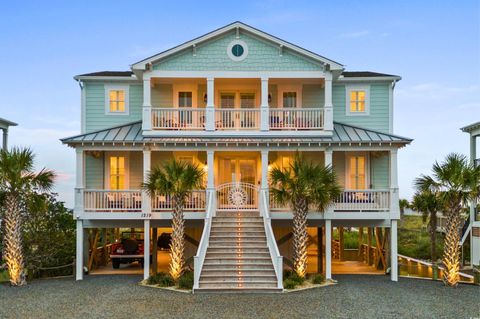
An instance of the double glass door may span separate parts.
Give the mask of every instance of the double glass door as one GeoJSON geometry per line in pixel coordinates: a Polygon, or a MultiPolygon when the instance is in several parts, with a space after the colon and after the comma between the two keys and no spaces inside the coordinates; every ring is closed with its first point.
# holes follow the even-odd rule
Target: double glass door
{"type": "Polygon", "coordinates": [[[233,128],[237,129],[254,128],[258,125],[257,120],[258,116],[255,107],[255,102],[256,100],[255,93],[241,92],[222,92],[220,95],[220,108],[226,111],[222,112],[221,122],[223,128],[233,128]]]}
{"type": "Polygon", "coordinates": [[[226,158],[224,159],[220,159],[220,180],[221,184],[230,183],[245,183],[249,184],[256,185],[257,176],[256,171],[256,161],[253,159],[232,159],[226,158]]]}

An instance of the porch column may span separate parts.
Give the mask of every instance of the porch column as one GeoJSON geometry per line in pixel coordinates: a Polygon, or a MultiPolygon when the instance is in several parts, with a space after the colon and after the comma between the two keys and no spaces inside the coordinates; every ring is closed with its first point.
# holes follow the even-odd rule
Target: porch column
{"type": "Polygon", "coordinates": [[[215,186],[214,175],[214,151],[212,150],[207,150],[207,190],[214,190],[215,186]]]}
{"type": "Polygon", "coordinates": [[[325,99],[324,104],[324,129],[330,131],[334,130],[333,129],[333,112],[332,91],[332,76],[331,72],[326,72],[325,77],[325,86],[324,90],[325,90],[324,95],[325,99]]]}
{"type": "Polygon", "coordinates": [[[260,118],[261,124],[260,122],[260,127],[262,131],[268,131],[269,129],[269,114],[268,93],[268,78],[261,78],[261,97],[260,118]]]}
{"type": "Polygon", "coordinates": [[[325,276],[326,280],[331,280],[332,278],[332,253],[331,249],[332,235],[332,228],[331,221],[332,220],[329,219],[325,220],[325,276]]]}
{"type": "Polygon", "coordinates": [[[79,218],[83,211],[83,206],[84,202],[83,199],[85,184],[85,162],[84,164],[85,155],[83,149],[76,148],[76,176],[75,197],[74,212],[75,218],[79,218]]]}
{"type": "Polygon", "coordinates": [[[158,264],[158,260],[157,256],[158,250],[157,242],[158,240],[158,231],[157,227],[153,227],[155,228],[152,228],[152,246],[153,244],[152,251],[152,272],[153,274],[157,274],[158,264]]]}
{"type": "Polygon", "coordinates": [[[267,150],[262,150],[261,153],[261,189],[264,190],[268,190],[269,187],[268,182],[268,171],[269,151],[267,150]]]}
{"type": "Polygon", "coordinates": [[[331,167],[333,160],[333,151],[331,150],[325,150],[324,153],[324,163],[325,167],[330,165],[331,167]]]}
{"type": "Polygon", "coordinates": [[[150,78],[144,78],[143,83],[143,99],[142,130],[146,131],[151,130],[152,130],[152,119],[151,90],[151,83],[150,78]]]}
{"type": "Polygon", "coordinates": [[[2,143],[3,150],[7,151],[8,149],[8,128],[4,128],[3,131],[3,145],[2,143]]]}
{"type": "MultiPolygon", "coordinates": [[[[470,160],[472,164],[475,164],[476,154],[476,140],[477,136],[470,135],[470,160]]],[[[5,135],[7,133],[4,133],[4,137],[5,135]]],[[[4,132],[6,132],[5,130],[4,132]]],[[[5,143],[4,144],[5,146],[5,143]]]]}
{"type": "Polygon", "coordinates": [[[151,220],[148,219],[144,220],[144,280],[148,279],[150,275],[150,221],[151,220]]]}
{"type": "Polygon", "coordinates": [[[391,149],[390,152],[390,214],[392,219],[400,219],[399,197],[398,190],[398,180],[397,157],[397,149],[391,149]]]}
{"type": "Polygon", "coordinates": [[[398,282],[398,259],[397,252],[398,254],[397,243],[397,220],[391,220],[390,238],[391,240],[390,244],[391,270],[391,280],[396,282],[397,280],[398,282]]]}
{"type": "Polygon", "coordinates": [[[76,269],[75,267],[76,280],[83,280],[84,255],[84,237],[83,220],[77,218],[76,223],[76,269]]]}
{"type": "Polygon", "coordinates": [[[207,77],[207,95],[206,116],[206,130],[209,131],[215,131],[215,115],[214,94],[214,79],[213,77],[209,77],[208,79],[207,77]]]}
{"type": "MultiPolygon", "coordinates": [[[[150,173],[151,167],[151,150],[147,149],[143,149],[143,181],[144,183],[148,181],[149,171],[150,173]]],[[[150,218],[151,216],[151,202],[150,197],[146,191],[142,189],[142,217],[145,218],[150,218]]]]}

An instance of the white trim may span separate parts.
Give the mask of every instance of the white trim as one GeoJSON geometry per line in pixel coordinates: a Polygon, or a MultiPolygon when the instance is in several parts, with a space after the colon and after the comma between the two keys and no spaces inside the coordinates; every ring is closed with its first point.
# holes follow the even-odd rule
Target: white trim
{"type": "Polygon", "coordinates": [[[339,78],[334,81],[335,82],[344,82],[342,83],[349,82],[384,82],[386,81],[391,82],[392,80],[397,81],[401,80],[401,76],[388,76],[368,77],[346,77],[340,76],[339,78]]]}
{"type": "Polygon", "coordinates": [[[366,84],[350,84],[345,86],[345,90],[346,94],[345,99],[346,103],[345,104],[345,111],[347,116],[366,116],[370,115],[370,85],[366,84]],[[363,112],[351,112],[350,107],[350,92],[353,91],[365,91],[365,111],[363,112]]]}
{"type": "Polygon", "coordinates": [[[292,50],[321,63],[322,64],[330,64],[330,68],[333,70],[343,70],[343,65],[319,55],[287,42],[261,31],[239,22],[236,22],[231,24],[197,38],[184,43],[178,46],[138,62],[132,65],[132,70],[145,70],[147,64],[153,63],[159,60],[183,50],[199,44],[208,40],[219,36],[223,34],[239,28],[258,36],[258,37],[266,39],[282,46],[283,50],[286,48],[292,50]]]}
{"type": "Polygon", "coordinates": [[[296,108],[301,108],[303,107],[302,103],[303,85],[301,84],[278,84],[277,87],[277,107],[279,108],[283,108],[283,93],[286,92],[296,92],[297,95],[296,100],[296,108]]]}
{"type": "Polygon", "coordinates": [[[104,180],[105,178],[104,184],[104,188],[107,189],[112,189],[110,183],[110,157],[125,157],[125,190],[129,190],[130,188],[130,151],[107,151],[108,152],[105,152],[104,160],[105,158],[104,167],[104,180]]]}
{"type": "Polygon", "coordinates": [[[173,87],[173,107],[175,108],[179,108],[178,97],[179,92],[191,92],[192,94],[192,108],[197,108],[198,106],[198,85],[196,84],[186,83],[184,84],[174,84],[173,87]]]}
{"type": "Polygon", "coordinates": [[[394,89],[395,83],[393,80],[389,86],[389,133],[392,134],[394,129],[393,125],[394,121],[394,104],[393,91],[394,89]]]}
{"type": "Polygon", "coordinates": [[[99,81],[126,81],[138,82],[139,79],[135,76],[137,75],[133,75],[129,77],[127,76],[75,76],[74,79],[77,80],[99,81]]]}
{"type": "Polygon", "coordinates": [[[227,47],[227,54],[230,59],[236,62],[239,62],[244,60],[248,55],[248,45],[243,41],[238,39],[234,39],[236,40],[231,41],[227,47]],[[244,51],[242,55],[237,57],[238,56],[233,55],[232,50],[233,46],[238,45],[242,46],[244,51]]]}
{"type": "Polygon", "coordinates": [[[86,90],[85,83],[82,82],[81,85],[81,132],[83,135],[86,131],[86,90]]]}
{"type": "Polygon", "coordinates": [[[144,79],[155,78],[250,78],[321,78],[325,78],[325,72],[321,71],[173,71],[153,70],[151,71],[146,71],[143,77],[144,79]]]}
{"type": "Polygon", "coordinates": [[[128,116],[129,114],[129,85],[119,84],[106,84],[104,85],[105,93],[105,115],[124,116],[128,116]],[[123,90],[124,92],[125,102],[124,100],[125,106],[125,111],[123,112],[111,112],[110,109],[110,101],[109,92],[113,90],[123,90]]]}

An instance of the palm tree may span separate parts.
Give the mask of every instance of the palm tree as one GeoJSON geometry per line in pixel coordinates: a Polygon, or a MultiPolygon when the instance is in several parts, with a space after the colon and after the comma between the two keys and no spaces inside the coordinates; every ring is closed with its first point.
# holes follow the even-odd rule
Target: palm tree
{"type": "Polygon", "coordinates": [[[437,230],[436,232],[437,224],[437,213],[440,209],[439,204],[437,198],[435,194],[428,190],[423,191],[417,190],[413,198],[411,206],[415,210],[422,213],[422,218],[424,223],[429,218],[429,231],[431,242],[431,257],[432,263],[436,263],[437,259],[436,244],[437,230]]]}
{"type": "Polygon", "coordinates": [[[297,152],[295,158],[288,168],[281,169],[277,167],[273,168],[270,173],[270,177],[272,185],[271,193],[275,201],[283,205],[289,204],[293,210],[293,269],[300,277],[304,277],[306,273],[307,261],[307,246],[308,242],[307,225],[307,217],[309,206],[313,205],[317,207],[319,211],[323,211],[330,205],[334,198],[340,195],[341,189],[339,185],[335,174],[331,166],[326,167],[308,162],[297,152]]]}
{"type": "Polygon", "coordinates": [[[50,191],[53,186],[54,175],[53,171],[42,169],[39,173],[34,172],[34,155],[30,149],[24,149],[14,148],[10,151],[4,150],[0,150],[0,193],[3,193],[4,201],[2,207],[4,218],[4,256],[8,269],[11,284],[16,286],[26,285],[26,281],[22,234],[22,212],[25,208],[28,200],[42,192],[50,191]]]}
{"type": "Polygon", "coordinates": [[[443,275],[445,284],[452,286],[456,286],[459,281],[460,257],[460,231],[463,219],[461,214],[464,208],[468,207],[468,203],[473,200],[477,200],[479,195],[480,181],[480,167],[475,167],[467,162],[467,158],[463,155],[452,153],[447,156],[443,163],[436,162],[433,166],[433,172],[432,176],[423,175],[416,179],[415,182],[417,189],[423,192],[432,192],[436,197],[444,213],[446,213],[447,220],[443,259],[445,270],[443,275]]]}
{"type": "Polygon", "coordinates": [[[204,171],[194,164],[173,159],[167,162],[161,167],[156,167],[149,173],[147,182],[143,184],[143,188],[153,197],[156,194],[164,194],[170,197],[173,206],[172,223],[172,234],[170,246],[170,259],[169,272],[173,279],[177,280],[183,272],[185,265],[185,258],[184,254],[185,244],[185,235],[183,211],[188,196],[192,190],[203,188],[203,179],[204,171]]]}

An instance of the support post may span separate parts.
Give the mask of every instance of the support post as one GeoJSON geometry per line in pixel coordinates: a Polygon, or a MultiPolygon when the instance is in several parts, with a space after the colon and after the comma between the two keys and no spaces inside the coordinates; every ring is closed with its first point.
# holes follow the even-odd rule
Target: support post
{"type": "Polygon", "coordinates": [[[84,202],[83,198],[84,194],[84,189],[85,185],[84,184],[85,166],[84,159],[85,155],[83,149],[76,148],[76,179],[75,194],[74,217],[79,219],[84,210],[83,206],[84,202]]]}
{"type": "Polygon", "coordinates": [[[342,261],[344,260],[344,228],[342,227],[338,227],[339,239],[339,260],[342,261]]]}
{"type": "Polygon", "coordinates": [[[205,126],[207,131],[215,131],[215,115],[214,94],[214,79],[213,77],[209,77],[208,79],[207,77],[207,95],[206,116],[206,126],[205,126]]]}
{"type": "Polygon", "coordinates": [[[76,280],[83,280],[84,255],[84,235],[83,222],[81,219],[77,219],[76,222],[76,271],[75,269],[76,275],[76,280]]]}
{"type": "Polygon", "coordinates": [[[269,158],[269,151],[267,150],[262,150],[261,153],[261,189],[264,190],[268,190],[269,187],[268,182],[268,168],[269,162],[268,164],[269,158]]]}
{"type": "MultiPolygon", "coordinates": [[[[147,149],[143,149],[143,181],[144,183],[148,181],[148,177],[151,169],[151,150],[147,149]]],[[[151,218],[151,199],[148,193],[144,190],[142,190],[142,217],[145,218],[151,218]]]]}
{"type": "Polygon", "coordinates": [[[331,221],[332,220],[329,219],[325,220],[325,271],[326,275],[325,273],[326,280],[331,280],[332,278],[332,249],[331,245],[332,241],[332,228],[331,221]]]}
{"type": "Polygon", "coordinates": [[[331,166],[333,162],[333,151],[328,149],[324,151],[324,163],[325,167],[327,166],[331,166]]]}
{"type": "Polygon", "coordinates": [[[148,219],[144,220],[144,280],[148,279],[150,275],[150,221],[151,220],[148,219]]]}
{"type": "Polygon", "coordinates": [[[397,149],[391,149],[390,152],[390,211],[391,219],[400,219],[399,195],[398,192],[398,180],[397,157],[397,149]]]}
{"type": "Polygon", "coordinates": [[[323,273],[323,228],[321,227],[317,227],[317,273],[323,273]]]}
{"type": "Polygon", "coordinates": [[[392,220],[391,223],[390,236],[390,240],[391,240],[390,244],[391,270],[391,280],[396,282],[397,280],[398,282],[398,263],[397,236],[397,220],[392,220]]]}
{"type": "Polygon", "coordinates": [[[2,146],[4,151],[7,151],[8,149],[8,128],[4,128],[3,131],[3,142],[2,146]]]}
{"type": "Polygon", "coordinates": [[[372,229],[373,228],[369,227],[367,229],[367,263],[368,265],[372,265],[371,255],[372,237],[372,229]]]}
{"type": "Polygon", "coordinates": [[[324,129],[328,131],[333,131],[333,112],[332,91],[332,76],[331,72],[326,72],[325,77],[325,89],[324,95],[325,99],[324,106],[324,129]]]}
{"type": "Polygon", "coordinates": [[[260,118],[261,124],[260,122],[260,127],[261,131],[268,131],[269,129],[269,113],[268,92],[268,78],[261,78],[261,103],[260,110],[261,108],[260,118]]]}
{"type": "Polygon", "coordinates": [[[214,175],[214,151],[212,150],[207,150],[207,190],[214,190],[215,186],[214,175]]]}
{"type": "Polygon", "coordinates": [[[158,260],[157,256],[158,252],[158,248],[157,244],[158,238],[158,231],[157,227],[153,227],[155,228],[152,228],[152,243],[153,247],[152,248],[152,272],[153,274],[157,274],[158,270],[158,260]]]}
{"type": "Polygon", "coordinates": [[[151,94],[151,83],[150,78],[144,78],[143,83],[143,98],[142,119],[142,130],[144,131],[148,131],[152,130],[152,115],[151,94]]]}

